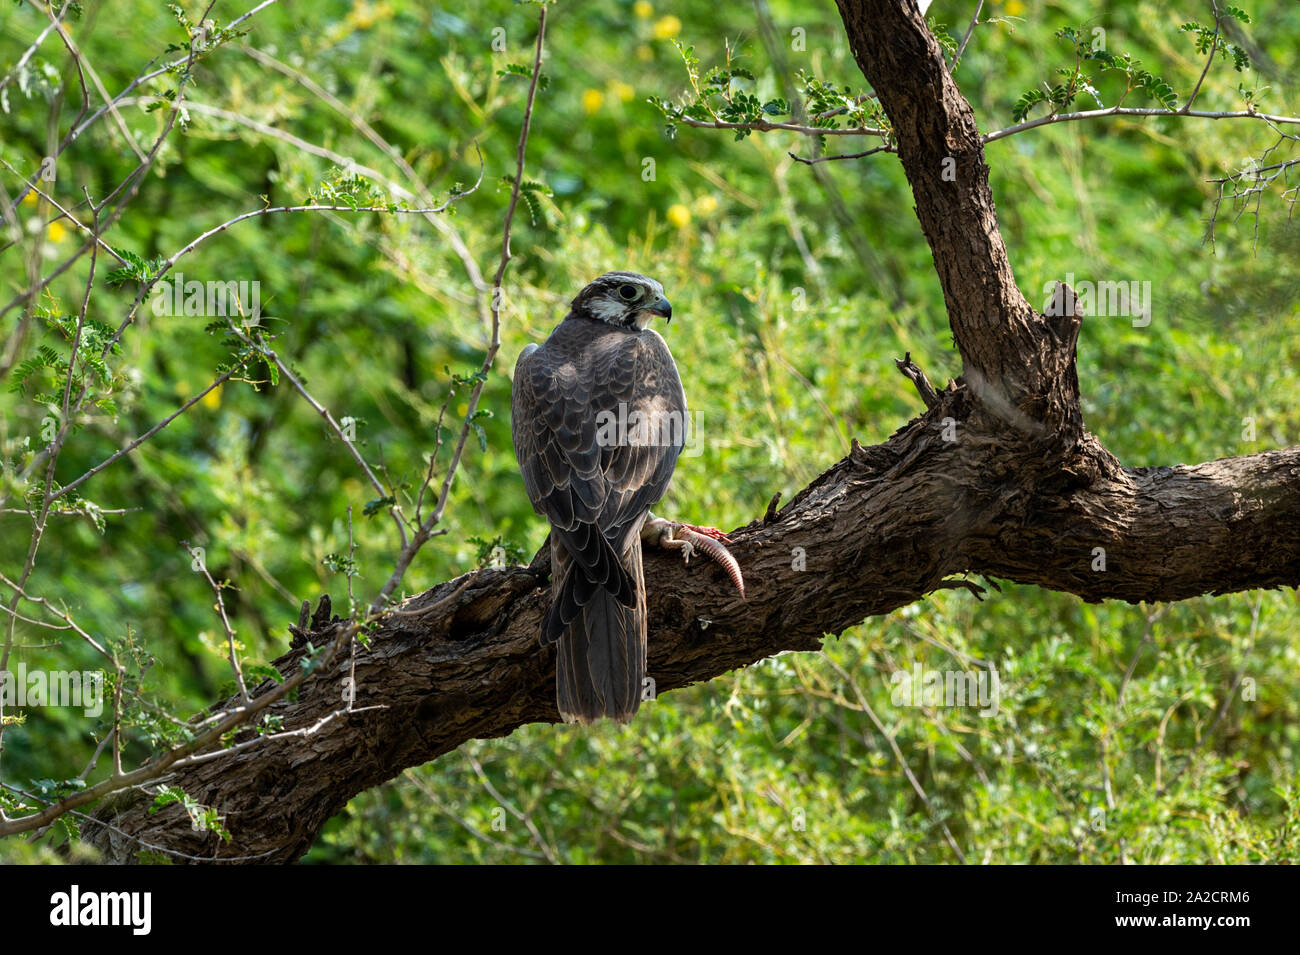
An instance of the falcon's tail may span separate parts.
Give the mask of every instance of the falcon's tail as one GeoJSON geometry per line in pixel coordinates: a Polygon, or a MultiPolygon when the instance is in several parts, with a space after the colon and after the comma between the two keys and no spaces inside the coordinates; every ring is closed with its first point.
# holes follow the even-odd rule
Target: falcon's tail
{"type": "MultiPolygon", "coordinates": [[[[589,724],[606,717],[622,723],[630,721],[639,707],[646,668],[647,637],[645,592],[639,539],[635,535],[622,561],[634,583],[635,601],[633,606],[624,605],[617,594],[599,587],[560,634],[557,664],[557,706],[565,721],[589,724]]],[[[572,584],[567,573],[560,589],[572,584]]]]}

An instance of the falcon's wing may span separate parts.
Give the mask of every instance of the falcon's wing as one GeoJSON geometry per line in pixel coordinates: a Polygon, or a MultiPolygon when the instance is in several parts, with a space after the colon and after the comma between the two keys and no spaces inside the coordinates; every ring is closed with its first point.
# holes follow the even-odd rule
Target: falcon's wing
{"type": "Polygon", "coordinates": [[[586,330],[567,331],[563,325],[541,350],[525,350],[516,366],[512,402],[512,426],[515,448],[529,497],[538,513],[546,517],[588,580],[622,592],[618,570],[608,566],[608,555],[621,553],[648,510],[666,492],[685,438],[686,403],[678,372],[665,341],[651,330],[634,337],[615,332],[591,338],[586,330]],[[648,435],[637,430],[641,421],[648,422],[648,435]]]}
{"type": "Polygon", "coordinates": [[[655,332],[647,329],[635,339],[635,346],[620,350],[605,361],[597,361],[595,369],[596,390],[613,398],[605,408],[626,409],[626,439],[601,448],[607,498],[599,519],[608,540],[618,549],[629,532],[637,532],[644,515],[667,491],[686,437],[687,419],[686,400],[676,365],[665,341],[655,332]]]}
{"type": "Polygon", "coordinates": [[[547,518],[557,539],[561,541],[589,584],[578,596],[586,600],[596,585],[609,589],[629,604],[636,598],[632,582],[602,533],[600,517],[608,498],[596,433],[591,379],[579,372],[580,363],[561,348],[526,349],[516,364],[512,398],[512,431],[516,454],[528,495],[536,511],[547,518]]]}

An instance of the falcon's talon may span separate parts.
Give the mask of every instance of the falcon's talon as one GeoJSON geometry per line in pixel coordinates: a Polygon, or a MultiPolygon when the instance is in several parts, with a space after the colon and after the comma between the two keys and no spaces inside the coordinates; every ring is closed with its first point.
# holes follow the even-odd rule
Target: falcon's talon
{"type": "Polygon", "coordinates": [[[729,544],[734,544],[721,529],[710,526],[703,526],[687,524],[682,523],[678,526],[702,535],[729,544]]]}

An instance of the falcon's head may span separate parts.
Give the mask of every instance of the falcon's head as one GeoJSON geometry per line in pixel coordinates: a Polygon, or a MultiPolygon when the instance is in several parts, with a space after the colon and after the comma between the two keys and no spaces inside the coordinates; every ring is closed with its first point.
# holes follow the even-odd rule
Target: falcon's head
{"type": "Polygon", "coordinates": [[[644,329],[655,315],[671,320],[672,310],[660,283],[640,274],[624,271],[613,271],[600,276],[585,287],[572,302],[569,317],[587,318],[626,328],[638,330],[644,329]]]}

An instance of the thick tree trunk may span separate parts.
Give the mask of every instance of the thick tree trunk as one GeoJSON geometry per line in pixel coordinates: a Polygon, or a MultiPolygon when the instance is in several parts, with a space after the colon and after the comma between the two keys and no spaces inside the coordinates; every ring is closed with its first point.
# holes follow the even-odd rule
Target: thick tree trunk
{"type": "MultiPolygon", "coordinates": [[[[1190,466],[1125,469],[1083,427],[1074,361],[1079,319],[1038,314],[1017,290],[999,230],[981,143],[971,109],[949,76],[940,50],[911,0],[838,0],[853,52],[897,130],[900,158],[914,191],[917,215],[933,253],[964,370],[962,380],[937,394],[920,387],[929,409],[879,446],[854,448],[780,511],[731,534],[750,598],[741,602],[720,567],[649,552],[645,564],[650,621],[649,671],[660,693],[719,675],[784,650],[816,650],[825,636],[907,604],[942,586],[977,586],[952,576],[981,573],[1096,599],[1162,600],[1300,584],[1300,448],[1190,466]]],[[[357,712],[338,715],[351,665],[347,655],[304,685],[296,702],[273,705],[287,729],[316,730],[214,756],[167,781],[224,813],[232,842],[191,830],[184,812],[174,805],[150,815],[148,795],[130,790],[96,811],[109,826],[85,826],[85,836],[113,861],[128,861],[145,845],[222,861],[292,861],[306,851],[328,818],[356,794],[475,739],[506,735],[525,722],[555,722],[553,650],[540,647],[537,632],[550,595],[537,567],[480,571],[432,589],[386,621],[355,660],[357,712]]],[[[339,624],[321,621],[309,638],[319,646],[339,624]]],[[[301,647],[276,662],[283,673],[297,670],[301,647]]],[[[915,365],[899,363],[909,378],[921,379],[915,365]]]]}

